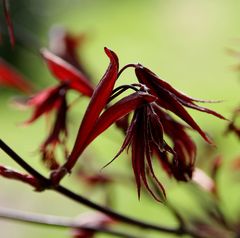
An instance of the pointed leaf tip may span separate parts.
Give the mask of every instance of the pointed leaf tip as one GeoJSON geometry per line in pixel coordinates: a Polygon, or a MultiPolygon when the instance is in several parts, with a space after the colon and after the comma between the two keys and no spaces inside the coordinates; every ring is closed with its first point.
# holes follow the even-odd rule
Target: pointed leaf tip
{"type": "Polygon", "coordinates": [[[109,52],[112,52],[109,48],[105,47],[104,46],[104,50],[107,55],[111,53],[109,52]]]}
{"type": "Polygon", "coordinates": [[[117,56],[114,52],[110,50],[105,47],[104,49],[106,53],[110,60],[109,65],[105,73],[95,89],[92,96],[87,109],[84,116],[78,132],[74,147],[69,157],[67,164],[70,168],[77,160],[79,156],[86,147],[86,141],[100,115],[102,111],[106,106],[113,89],[118,76],[119,65],[117,56]]]}
{"type": "Polygon", "coordinates": [[[104,47],[104,50],[106,54],[110,59],[111,61],[116,63],[118,67],[118,62],[119,64],[118,59],[118,58],[117,54],[113,51],[106,47],[104,47]]]}

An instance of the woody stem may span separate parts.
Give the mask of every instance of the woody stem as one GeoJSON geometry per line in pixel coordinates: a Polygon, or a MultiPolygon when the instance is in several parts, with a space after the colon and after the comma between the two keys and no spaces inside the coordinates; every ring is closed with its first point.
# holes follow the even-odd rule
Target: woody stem
{"type": "Polygon", "coordinates": [[[126,216],[108,208],[95,203],[84,197],[78,194],[77,194],[61,185],[51,186],[51,180],[50,180],[42,175],[26,162],[4,142],[0,138],[0,148],[14,160],[18,164],[30,174],[36,178],[46,189],[50,189],[76,202],[103,213],[119,221],[120,222],[146,229],[150,229],[161,232],[181,235],[188,234],[194,237],[201,237],[196,234],[185,227],[176,228],[172,228],[158,225],[143,221],[130,217],[126,216]]]}
{"type": "Polygon", "coordinates": [[[73,228],[86,230],[99,233],[103,233],[120,237],[125,238],[137,238],[139,237],[129,234],[113,230],[108,228],[100,227],[95,227],[90,225],[82,224],[76,219],[75,219],[64,217],[55,216],[43,214],[30,213],[12,209],[4,208],[0,208],[0,217],[1,219],[12,220],[20,222],[31,223],[37,225],[43,225],[52,227],[65,228],[73,228]]]}

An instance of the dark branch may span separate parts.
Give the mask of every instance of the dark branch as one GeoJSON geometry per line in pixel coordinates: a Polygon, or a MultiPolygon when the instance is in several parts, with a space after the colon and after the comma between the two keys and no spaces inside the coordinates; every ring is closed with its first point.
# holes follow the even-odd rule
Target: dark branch
{"type": "Polygon", "coordinates": [[[38,172],[27,163],[17,154],[4,142],[0,138],[0,148],[7,154],[17,163],[24,169],[37,179],[42,185],[46,185],[45,189],[51,189],[65,196],[70,199],[88,207],[101,212],[111,217],[120,222],[146,229],[150,229],[161,232],[181,235],[185,234],[189,234],[193,237],[199,237],[191,231],[184,227],[178,228],[171,228],[157,225],[135,219],[121,214],[106,207],[97,204],[82,196],[75,193],[64,187],[60,185],[55,186],[51,186],[50,180],[45,177],[38,172]]]}

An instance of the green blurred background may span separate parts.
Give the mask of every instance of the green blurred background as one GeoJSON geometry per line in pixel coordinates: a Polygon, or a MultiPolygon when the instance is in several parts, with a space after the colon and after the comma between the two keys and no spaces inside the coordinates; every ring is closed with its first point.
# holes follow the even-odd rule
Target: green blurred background
{"type": "MultiPolygon", "coordinates": [[[[29,36],[27,45],[34,51],[27,50],[23,44],[14,49],[1,44],[2,55],[10,61],[24,73],[39,89],[56,82],[49,72],[36,51],[36,46],[42,47],[47,46],[49,29],[54,25],[62,25],[74,33],[84,32],[87,36],[87,42],[80,52],[96,83],[101,77],[109,64],[103,50],[104,45],[113,50],[119,55],[121,66],[130,63],[140,63],[149,68],[178,89],[196,98],[225,100],[222,103],[207,105],[230,119],[232,110],[240,103],[240,90],[239,72],[233,70],[234,66],[240,64],[240,59],[227,54],[228,49],[240,50],[240,2],[236,0],[125,0],[120,1],[110,0],[25,0],[16,2],[10,0],[11,12],[14,23],[19,25],[18,32],[26,31],[29,36]]],[[[28,118],[31,113],[18,111],[9,105],[9,98],[17,93],[12,90],[1,88],[0,93],[1,100],[0,111],[0,128],[1,138],[11,146],[29,162],[46,174],[47,170],[43,168],[36,151],[37,147],[44,138],[45,121],[41,119],[29,127],[23,127],[18,125],[28,118]]],[[[36,212],[74,217],[87,209],[68,200],[52,192],[36,193],[29,187],[16,182],[0,179],[0,205],[7,207],[36,212]]],[[[237,140],[231,135],[227,137],[223,135],[227,123],[202,113],[191,111],[191,113],[202,128],[210,133],[217,146],[214,150],[213,154],[223,154],[225,161],[222,175],[220,177],[220,186],[225,210],[233,219],[236,215],[240,194],[238,184],[231,182],[235,179],[229,171],[229,163],[239,152],[239,145],[237,140]]],[[[157,223],[170,225],[174,226],[175,222],[164,205],[153,202],[144,195],[139,203],[134,189],[132,185],[127,186],[120,183],[113,187],[113,195],[115,200],[115,208],[123,213],[157,223]]],[[[99,169],[115,155],[123,139],[122,134],[111,128],[86,151],[84,158],[92,157],[99,169]]],[[[68,230],[53,229],[7,221],[0,221],[1,237],[19,238],[40,237],[70,237],[68,230]]],[[[187,191],[185,184],[164,180],[165,186],[169,200],[180,209],[197,210],[187,191]]],[[[73,142],[86,101],[82,101],[71,113],[70,135],[73,142]]],[[[88,194],[92,200],[102,202],[101,191],[91,192],[87,191],[70,177],[66,179],[63,183],[77,191],[88,194]]],[[[124,173],[132,172],[128,167],[127,156],[123,155],[106,169],[107,172],[116,171],[124,173]]],[[[0,152],[0,163],[18,168],[6,155],[0,152]]],[[[134,74],[130,72],[123,75],[121,82],[132,82],[134,74]]],[[[145,237],[174,237],[170,235],[146,232],[145,237]]],[[[201,151],[206,146],[198,135],[193,135],[197,142],[201,151]]],[[[206,161],[211,160],[210,156],[206,157],[206,161]]],[[[96,237],[107,237],[105,234],[96,237]]]]}

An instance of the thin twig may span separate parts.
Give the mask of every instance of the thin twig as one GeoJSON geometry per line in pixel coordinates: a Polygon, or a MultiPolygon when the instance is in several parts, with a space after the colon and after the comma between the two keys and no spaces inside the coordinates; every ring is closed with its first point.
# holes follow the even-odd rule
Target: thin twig
{"type": "Polygon", "coordinates": [[[42,225],[51,227],[66,228],[73,228],[86,230],[99,233],[103,233],[120,237],[125,238],[139,238],[139,236],[136,236],[121,232],[113,230],[108,228],[96,227],[90,225],[84,224],[76,219],[74,219],[63,217],[49,215],[32,213],[25,212],[17,210],[4,208],[0,208],[0,218],[15,221],[21,222],[30,223],[37,225],[42,225]]]}
{"type": "Polygon", "coordinates": [[[36,170],[26,162],[15,152],[5,143],[0,139],[0,148],[7,154],[19,165],[25,170],[39,181],[45,188],[49,186],[50,186],[51,183],[50,183],[49,179],[48,179],[42,175],[36,170]]]}

